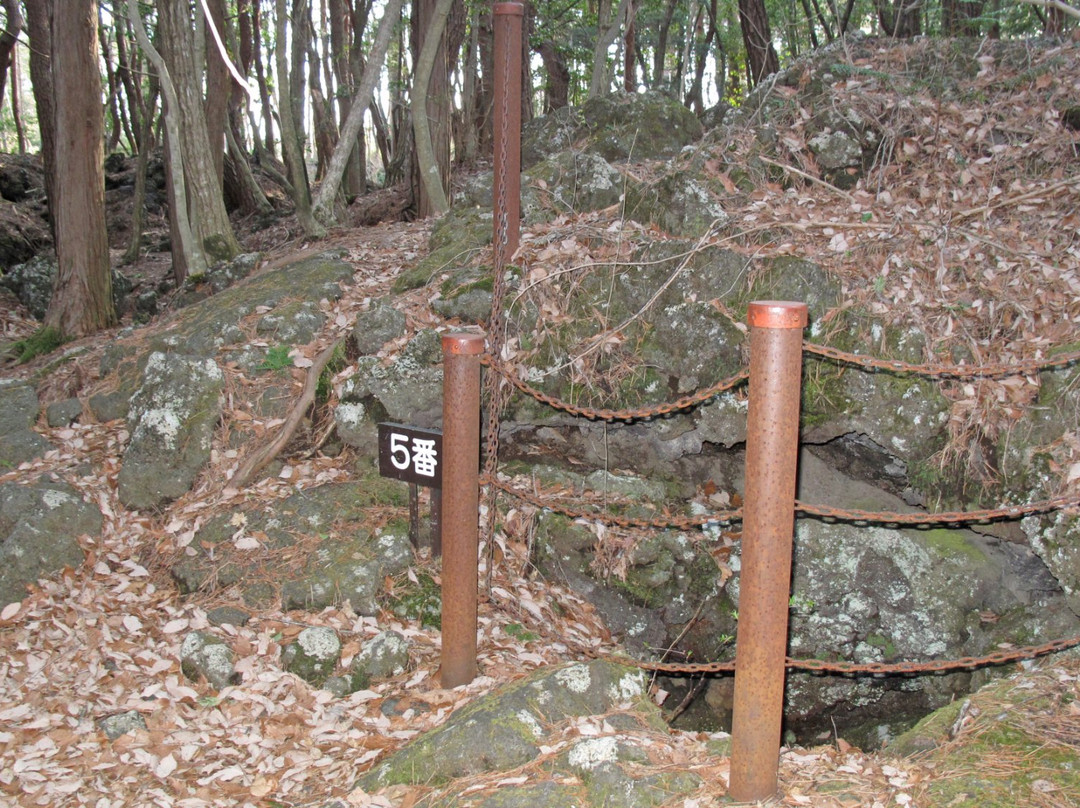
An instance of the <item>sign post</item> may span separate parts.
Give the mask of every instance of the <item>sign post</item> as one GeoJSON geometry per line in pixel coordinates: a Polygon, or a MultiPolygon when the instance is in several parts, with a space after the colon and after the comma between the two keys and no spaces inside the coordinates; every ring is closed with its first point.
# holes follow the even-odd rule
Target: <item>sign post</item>
{"type": "Polygon", "coordinates": [[[795,302],[757,301],[749,304],[747,318],[750,329],[750,390],[747,425],[745,489],[738,627],[737,631],[729,797],[739,803],[772,799],[777,789],[785,674],[801,386],[802,334],[808,318],[806,304],[795,302]]]}
{"type": "Polygon", "coordinates": [[[435,557],[441,552],[440,513],[442,478],[442,431],[392,423],[379,423],[378,430],[379,467],[381,476],[399,480],[409,483],[410,499],[410,540],[414,547],[419,547],[419,485],[431,488],[431,513],[430,546],[435,557]]]}
{"type": "Polygon", "coordinates": [[[442,505],[443,542],[442,583],[442,650],[441,685],[447,689],[472,682],[477,670],[478,563],[481,357],[485,346],[485,335],[476,333],[452,333],[442,336],[444,384],[443,398],[444,494],[442,505]]]}

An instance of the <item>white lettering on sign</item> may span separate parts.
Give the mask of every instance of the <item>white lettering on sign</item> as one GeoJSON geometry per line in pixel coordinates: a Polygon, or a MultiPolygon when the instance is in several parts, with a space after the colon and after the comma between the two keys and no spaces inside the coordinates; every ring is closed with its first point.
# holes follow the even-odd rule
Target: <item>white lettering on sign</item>
{"type": "Polygon", "coordinates": [[[405,470],[411,465],[411,458],[408,447],[409,436],[396,433],[392,433],[390,437],[390,459],[393,466],[399,470],[405,470]]]}
{"type": "Polygon", "coordinates": [[[429,477],[433,477],[435,473],[435,467],[438,461],[435,452],[435,441],[432,439],[426,439],[414,438],[412,443],[413,449],[413,463],[416,473],[429,477]]]}
{"type": "Polygon", "coordinates": [[[410,436],[392,432],[390,438],[390,461],[396,469],[403,471],[412,466],[415,473],[428,477],[434,477],[438,461],[435,449],[435,439],[412,438],[411,451],[409,446],[410,436]]]}

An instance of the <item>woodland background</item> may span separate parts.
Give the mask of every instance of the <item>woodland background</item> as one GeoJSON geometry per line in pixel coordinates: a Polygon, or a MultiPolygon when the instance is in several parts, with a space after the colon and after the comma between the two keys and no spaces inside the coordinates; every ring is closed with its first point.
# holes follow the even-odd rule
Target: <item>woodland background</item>
{"type": "MultiPolygon", "coordinates": [[[[7,94],[0,117],[0,141],[9,152],[39,152],[45,171],[49,218],[60,268],[43,335],[58,342],[116,324],[105,219],[103,153],[139,155],[131,237],[121,262],[138,259],[142,244],[146,168],[152,154],[161,149],[166,163],[173,274],[177,282],[241,251],[233,219],[293,209],[306,236],[318,238],[340,222],[348,204],[376,189],[394,189],[381,205],[395,214],[423,217],[446,212],[452,192],[452,167],[474,165],[492,154],[493,37],[491,4],[465,0],[160,0],[151,4],[81,0],[3,0],[4,26],[0,41],[0,98],[7,94]],[[256,180],[254,169],[274,180],[271,190],[256,180]]],[[[678,98],[700,116],[710,107],[737,103],[758,81],[791,60],[851,32],[904,37],[919,35],[1009,37],[1066,34],[1080,12],[1060,0],[845,0],[530,0],[524,4],[523,120],[614,91],[660,90],[678,98]]]]}

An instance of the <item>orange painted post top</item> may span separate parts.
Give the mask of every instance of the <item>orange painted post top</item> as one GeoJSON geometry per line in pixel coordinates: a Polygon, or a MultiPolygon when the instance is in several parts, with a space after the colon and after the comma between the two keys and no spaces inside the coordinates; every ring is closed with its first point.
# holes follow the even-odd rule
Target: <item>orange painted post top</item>
{"type": "Polygon", "coordinates": [[[808,322],[808,313],[807,304],[800,302],[772,301],[754,301],[748,305],[747,320],[749,327],[780,329],[805,328],[808,322]]]}
{"type": "Polygon", "coordinates": [[[524,4],[513,2],[494,3],[493,11],[495,15],[505,15],[524,16],[524,4]]]}
{"type": "Polygon", "coordinates": [[[450,332],[442,335],[442,345],[444,353],[473,356],[483,354],[486,338],[484,334],[469,332],[450,332]]]}

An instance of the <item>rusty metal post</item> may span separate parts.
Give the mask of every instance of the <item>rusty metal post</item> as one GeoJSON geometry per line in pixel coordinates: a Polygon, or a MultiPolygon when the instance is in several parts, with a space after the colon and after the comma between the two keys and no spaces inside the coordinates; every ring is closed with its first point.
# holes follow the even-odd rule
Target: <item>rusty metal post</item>
{"type": "Polygon", "coordinates": [[[450,333],[442,337],[444,366],[443,403],[442,537],[442,647],[441,682],[445,689],[471,682],[476,675],[478,586],[479,455],[480,437],[480,358],[485,346],[485,335],[474,333],[450,333]]]}
{"type": "Polygon", "coordinates": [[[524,5],[516,2],[494,3],[494,102],[493,119],[495,131],[494,154],[494,183],[493,187],[495,266],[497,272],[501,272],[518,248],[520,236],[520,180],[522,37],[524,5]]]}
{"type": "Polygon", "coordinates": [[[729,797],[740,802],[764,801],[776,794],[784,694],[801,385],[802,331],[808,321],[805,303],[761,301],[750,303],[747,317],[750,328],[750,379],[746,450],[744,513],[736,654],[729,797]]]}

